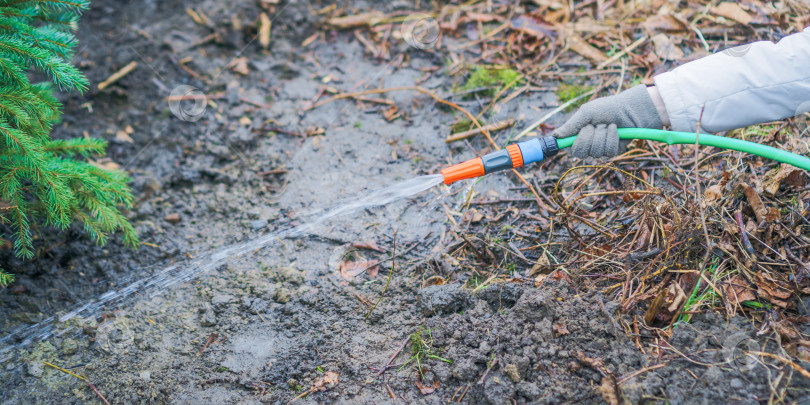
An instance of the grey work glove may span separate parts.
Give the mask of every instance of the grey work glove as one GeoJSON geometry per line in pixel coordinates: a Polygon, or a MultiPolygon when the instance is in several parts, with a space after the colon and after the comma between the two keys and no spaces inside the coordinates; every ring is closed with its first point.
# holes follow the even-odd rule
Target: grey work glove
{"type": "MultiPolygon", "coordinates": [[[[578,135],[572,147],[572,155],[578,158],[593,157],[611,157],[619,154],[620,144],[617,129],[630,127],[659,129],[663,128],[663,123],[654,103],[648,92],[645,85],[639,85],[615,95],[597,99],[585,104],[562,126],[556,129],[552,135],[557,138],[563,138],[578,135]]],[[[627,143],[621,142],[625,148],[627,143]]]]}

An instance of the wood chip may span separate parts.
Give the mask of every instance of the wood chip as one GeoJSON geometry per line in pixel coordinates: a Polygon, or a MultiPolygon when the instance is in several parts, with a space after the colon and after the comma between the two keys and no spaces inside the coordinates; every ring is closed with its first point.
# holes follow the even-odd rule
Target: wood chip
{"type": "Polygon", "coordinates": [[[364,13],[340,17],[331,18],[327,20],[327,24],[341,29],[345,29],[361,27],[370,27],[382,21],[386,17],[383,13],[375,11],[364,13]]]}
{"type": "Polygon", "coordinates": [[[266,13],[262,12],[260,15],[259,32],[259,41],[263,48],[267,49],[270,43],[272,22],[266,13]]]}
{"type": "Polygon", "coordinates": [[[133,61],[128,64],[113,74],[105,80],[97,85],[98,90],[103,90],[123,77],[128,74],[136,68],[138,64],[136,61],[133,61]]]}

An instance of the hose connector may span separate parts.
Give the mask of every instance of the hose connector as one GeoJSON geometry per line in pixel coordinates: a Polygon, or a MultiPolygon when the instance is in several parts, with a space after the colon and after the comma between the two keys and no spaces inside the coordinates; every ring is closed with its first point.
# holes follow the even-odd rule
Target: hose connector
{"type": "Polygon", "coordinates": [[[441,173],[444,178],[444,183],[448,185],[460,180],[478,177],[493,172],[516,168],[530,163],[539,162],[558,153],[559,149],[556,138],[552,136],[544,137],[509,145],[504,149],[443,169],[441,173]]]}

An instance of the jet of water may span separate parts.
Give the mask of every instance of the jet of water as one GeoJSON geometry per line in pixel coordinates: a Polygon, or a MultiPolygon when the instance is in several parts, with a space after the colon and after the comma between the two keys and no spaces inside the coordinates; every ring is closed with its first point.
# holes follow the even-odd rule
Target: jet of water
{"type": "Polygon", "coordinates": [[[161,294],[170,287],[196,278],[203,274],[245,254],[276,243],[283,238],[293,238],[307,234],[318,225],[330,220],[365,209],[385,205],[401,199],[416,195],[443,182],[443,175],[436,174],[416,177],[370,192],[359,198],[346,201],[330,207],[315,210],[303,215],[304,224],[268,233],[250,240],[219,248],[201,255],[189,262],[168,266],[155,275],[133,282],[122,288],[104,293],[95,300],[75,307],[60,317],[50,317],[34,325],[18,327],[0,340],[0,357],[15,347],[24,346],[36,341],[41,341],[55,335],[61,335],[68,332],[73,328],[61,325],[67,321],[78,317],[87,318],[92,317],[115,306],[120,306],[126,298],[136,293],[143,295],[154,296],[161,294]]]}

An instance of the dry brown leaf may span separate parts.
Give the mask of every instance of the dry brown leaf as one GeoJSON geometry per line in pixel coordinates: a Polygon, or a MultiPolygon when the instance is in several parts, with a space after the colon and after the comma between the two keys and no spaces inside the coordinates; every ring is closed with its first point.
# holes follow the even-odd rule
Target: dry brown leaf
{"type": "Polygon", "coordinates": [[[322,127],[310,126],[308,128],[307,126],[305,133],[307,137],[309,137],[319,135],[324,135],[326,130],[322,127]]]}
{"type": "Polygon", "coordinates": [[[761,223],[765,221],[768,211],[756,190],[752,187],[744,183],[742,183],[743,190],[751,206],[755,213],[758,222],[761,223]]]}
{"type": "Polygon", "coordinates": [[[668,14],[664,15],[654,15],[646,19],[647,20],[641,24],[651,35],[656,32],[667,32],[686,31],[687,27],[679,20],[671,15],[668,14]]]}
{"type": "Polygon", "coordinates": [[[773,304],[782,308],[787,308],[791,306],[791,301],[788,301],[793,293],[790,285],[783,281],[774,280],[762,273],[757,273],[757,294],[773,304]]]}
{"type": "Polygon", "coordinates": [[[797,168],[791,165],[783,163],[777,171],[766,179],[763,183],[763,188],[766,193],[773,195],[779,191],[780,185],[784,182],[787,184],[800,187],[805,185],[807,178],[803,170],[797,168]]]}
{"type": "Polygon", "coordinates": [[[704,198],[707,204],[711,205],[722,197],[723,194],[722,187],[718,184],[709,187],[705,190],[704,194],[704,198]]]}
{"type": "Polygon", "coordinates": [[[433,385],[424,385],[420,382],[417,381],[415,384],[423,395],[427,395],[432,393],[437,389],[439,385],[439,381],[435,381],[433,385]]]}
{"type": "Polygon", "coordinates": [[[115,139],[119,141],[130,143],[134,143],[133,139],[132,139],[126,131],[120,130],[116,132],[115,139]]]}
{"type": "Polygon", "coordinates": [[[607,57],[598,49],[589,44],[581,37],[579,35],[573,34],[567,38],[567,44],[570,49],[596,63],[600,63],[606,61],[607,57]]]}
{"type": "Polygon", "coordinates": [[[357,241],[351,243],[351,247],[359,249],[364,249],[373,250],[379,252],[383,252],[383,251],[375,242],[371,241],[357,241]]]}
{"type": "Polygon", "coordinates": [[[343,279],[350,280],[366,271],[368,271],[370,277],[374,277],[378,274],[380,261],[376,260],[364,261],[354,261],[344,260],[339,265],[339,273],[343,279]]]}
{"type": "Polygon", "coordinates": [[[315,380],[311,389],[311,392],[320,391],[324,391],[332,388],[338,384],[339,380],[339,374],[333,371],[328,371],[322,375],[315,380]]]}
{"type": "Polygon", "coordinates": [[[734,2],[724,2],[710,9],[712,13],[743,24],[749,24],[754,19],[745,11],[744,11],[740,5],[734,2]]]}
{"type": "Polygon", "coordinates": [[[272,23],[270,19],[266,13],[264,12],[260,13],[259,35],[259,41],[262,46],[266,49],[270,45],[271,29],[272,23]]]}
{"type": "Polygon", "coordinates": [[[610,405],[617,405],[620,403],[621,393],[620,393],[616,378],[612,375],[607,375],[602,378],[600,385],[598,389],[603,399],[610,405]]]}
{"type": "Polygon", "coordinates": [[[383,115],[386,120],[390,122],[399,117],[400,115],[399,111],[397,106],[393,105],[383,111],[383,115]]]}
{"type": "Polygon", "coordinates": [[[445,278],[441,276],[436,275],[430,277],[423,282],[422,286],[423,288],[425,287],[437,285],[442,285],[446,284],[446,282],[445,278]]]}
{"type": "Polygon", "coordinates": [[[671,36],[663,33],[659,33],[651,38],[653,43],[656,55],[660,58],[665,60],[676,61],[682,59],[684,56],[683,51],[676,45],[671,36]]]}
{"type": "Polygon", "coordinates": [[[245,76],[249,74],[249,69],[247,64],[249,60],[245,57],[238,57],[231,62],[228,66],[234,72],[245,76]]]}
{"type": "Polygon", "coordinates": [[[556,336],[561,336],[570,334],[570,332],[565,324],[561,322],[557,323],[552,324],[552,329],[556,336]]]}
{"type": "Polygon", "coordinates": [[[734,306],[741,304],[744,301],[754,301],[756,298],[752,289],[746,281],[739,275],[734,276],[728,283],[722,287],[725,297],[729,303],[734,306]]]}
{"type": "Polygon", "coordinates": [[[383,13],[376,11],[364,13],[340,17],[331,18],[327,20],[327,24],[342,29],[361,27],[365,26],[370,27],[377,24],[386,17],[383,13]]]}
{"type": "Polygon", "coordinates": [[[533,16],[525,15],[521,15],[511,20],[511,26],[513,30],[518,31],[530,36],[537,38],[552,37],[554,33],[550,26],[541,20],[533,16]]]}
{"type": "Polygon", "coordinates": [[[765,218],[766,221],[771,222],[778,220],[781,218],[781,213],[779,209],[775,207],[769,207],[767,211],[765,218]]]}

